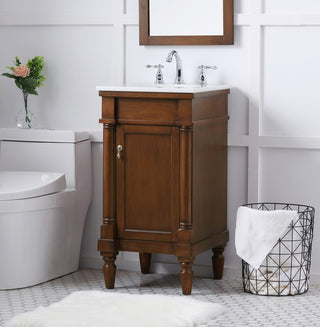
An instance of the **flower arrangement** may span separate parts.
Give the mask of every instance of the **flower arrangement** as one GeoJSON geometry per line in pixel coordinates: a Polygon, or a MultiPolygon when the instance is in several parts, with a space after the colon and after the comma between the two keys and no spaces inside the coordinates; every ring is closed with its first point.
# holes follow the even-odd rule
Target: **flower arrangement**
{"type": "Polygon", "coordinates": [[[45,79],[44,75],[42,75],[42,71],[44,66],[44,57],[37,56],[32,59],[28,61],[26,65],[22,65],[20,59],[17,57],[15,57],[14,66],[10,67],[6,67],[13,73],[3,73],[2,75],[15,80],[15,83],[18,88],[22,90],[24,102],[25,116],[25,122],[28,128],[31,128],[31,121],[29,116],[28,107],[28,98],[29,94],[38,95],[38,93],[36,90],[38,87],[42,86],[45,79]]]}

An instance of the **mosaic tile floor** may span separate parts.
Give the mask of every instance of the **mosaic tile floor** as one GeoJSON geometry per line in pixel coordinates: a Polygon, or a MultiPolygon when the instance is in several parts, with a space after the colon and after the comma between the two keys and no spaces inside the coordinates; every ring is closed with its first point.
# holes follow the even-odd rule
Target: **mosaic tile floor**
{"type": "MultiPolygon", "coordinates": [[[[273,297],[260,296],[243,293],[241,279],[225,279],[220,281],[204,278],[194,277],[192,297],[221,304],[228,308],[228,312],[224,315],[215,320],[209,321],[205,326],[237,327],[246,326],[273,326],[307,327],[320,326],[320,284],[311,284],[307,294],[295,296],[273,297]]],[[[46,306],[63,298],[75,290],[105,290],[102,270],[81,270],[74,273],[52,281],[28,288],[6,291],[0,291],[0,327],[13,316],[19,313],[32,310],[38,306],[46,306]]],[[[158,274],[143,275],[135,272],[118,271],[116,281],[115,289],[108,291],[115,292],[164,294],[173,295],[181,295],[179,276],[158,274]]]]}

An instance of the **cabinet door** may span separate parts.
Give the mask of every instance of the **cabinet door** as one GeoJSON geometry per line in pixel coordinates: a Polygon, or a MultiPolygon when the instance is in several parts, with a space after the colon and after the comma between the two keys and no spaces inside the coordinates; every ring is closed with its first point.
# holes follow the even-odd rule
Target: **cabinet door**
{"type": "Polygon", "coordinates": [[[162,241],[175,241],[178,228],[179,214],[179,133],[178,127],[129,125],[121,125],[117,127],[116,146],[121,145],[123,149],[117,159],[117,229],[118,237],[128,239],[162,241]]]}

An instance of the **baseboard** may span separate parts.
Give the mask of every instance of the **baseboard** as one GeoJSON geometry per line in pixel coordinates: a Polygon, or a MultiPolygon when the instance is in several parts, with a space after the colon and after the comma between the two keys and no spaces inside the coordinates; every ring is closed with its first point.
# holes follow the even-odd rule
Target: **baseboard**
{"type": "MultiPolygon", "coordinates": [[[[150,270],[151,270],[151,273],[166,274],[171,274],[178,275],[180,271],[180,267],[178,263],[158,262],[152,262],[150,270]]],[[[121,251],[117,258],[116,264],[118,269],[122,270],[140,272],[140,267],[139,260],[137,260],[133,257],[129,258],[121,253],[121,251]]],[[[102,269],[104,263],[101,257],[81,256],[79,266],[82,268],[98,269],[102,269]]],[[[194,264],[193,267],[194,277],[199,277],[212,278],[212,265],[200,265],[194,264]]],[[[225,267],[224,272],[224,278],[229,279],[238,279],[242,277],[241,267],[225,267]]],[[[313,284],[320,284],[320,273],[312,273],[310,276],[310,282],[313,284]]]]}
{"type": "MultiPolygon", "coordinates": [[[[180,272],[180,266],[179,264],[159,262],[155,262],[151,264],[151,272],[155,273],[166,274],[179,274],[180,272]]],[[[211,278],[213,277],[212,265],[199,265],[195,264],[192,266],[193,274],[194,272],[194,277],[198,277],[211,278]]],[[[225,267],[224,270],[224,277],[230,279],[234,279],[241,278],[241,269],[225,267]]]]}
{"type": "MultiPolygon", "coordinates": [[[[150,269],[151,273],[166,274],[171,274],[178,275],[180,272],[180,266],[178,263],[156,262],[152,262],[150,269]]],[[[116,265],[117,269],[122,270],[140,272],[140,265],[139,260],[129,259],[123,260],[121,253],[117,257],[116,265]]],[[[101,257],[95,257],[83,256],[80,258],[80,262],[79,266],[82,268],[98,269],[102,269],[104,264],[101,257]]],[[[194,273],[194,277],[201,277],[212,278],[212,265],[200,265],[194,264],[192,268],[194,273]]],[[[241,278],[241,269],[235,268],[225,267],[224,272],[224,277],[231,278],[229,279],[241,278]]]]}
{"type": "Polygon", "coordinates": [[[104,263],[101,257],[94,257],[86,256],[82,256],[80,257],[79,266],[80,268],[89,269],[102,269],[104,264],[104,263]]]}
{"type": "Polygon", "coordinates": [[[320,284],[320,274],[316,273],[312,274],[310,276],[310,283],[313,284],[320,284]]]}

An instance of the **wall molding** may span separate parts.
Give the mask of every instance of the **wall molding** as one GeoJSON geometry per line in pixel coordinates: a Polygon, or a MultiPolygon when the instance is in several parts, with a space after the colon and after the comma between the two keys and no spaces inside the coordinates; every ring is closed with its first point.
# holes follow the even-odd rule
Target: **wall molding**
{"type": "Polygon", "coordinates": [[[117,15],[109,14],[41,14],[31,14],[23,15],[1,14],[0,12],[0,26],[60,26],[58,25],[67,26],[80,26],[112,26],[121,24],[122,25],[138,25],[138,15],[124,14],[117,15]]]}
{"type": "MultiPolygon", "coordinates": [[[[310,149],[320,150],[320,137],[295,137],[273,136],[258,136],[255,138],[249,137],[249,135],[233,134],[228,134],[228,146],[233,147],[248,147],[271,148],[296,149],[310,149]]],[[[92,143],[103,143],[103,130],[90,130],[86,132],[88,132],[92,143]]]]}
{"type": "Polygon", "coordinates": [[[3,26],[42,26],[54,25],[55,26],[61,25],[65,26],[72,25],[94,25],[113,26],[115,18],[111,15],[103,14],[48,14],[44,15],[40,14],[16,15],[12,15],[0,14],[0,25],[3,26]]]}
{"type": "MultiPolygon", "coordinates": [[[[24,14],[16,15],[0,13],[0,26],[25,26],[29,25],[32,26],[37,25],[37,26],[60,25],[66,26],[71,25],[93,25],[112,26],[116,24],[127,25],[139,25],[139,18],[138,14],[124,13],[121,1],[120,0],[116,6],[121,5],[121,11],[116,14],[65,14],[24,14]]],[[[262,13],[245,13],[237,14],[234,14],[234,25],[237,26],[315,26],[320,25],[320,13],[316,14],[312,13],[308,14],[304,13],[298,14],[262,13]]],[[[259,0],[255,1],[259,4],[259,0]]]]}
{"type": "Polygon", "coordinates": [[[300,149],[313,149],[320,150],[320,137],[302,137],[272,136],[257,136],[254,138],[248,135],[244,135],[228,134],[228,145],[236,147],[249,147],[272,148],[277,148],[300,149]]]}
{"type": "Polygon", "coordinates": [[[235,15],[235,25],[260,26],[309,26],[320,25],[320,14],[314,14],[310,13],[310,14],[303,13],[299,14],[295,13],[290,14],[270,13],[258,13],[254,14],[239,14],[235,15]]]}

